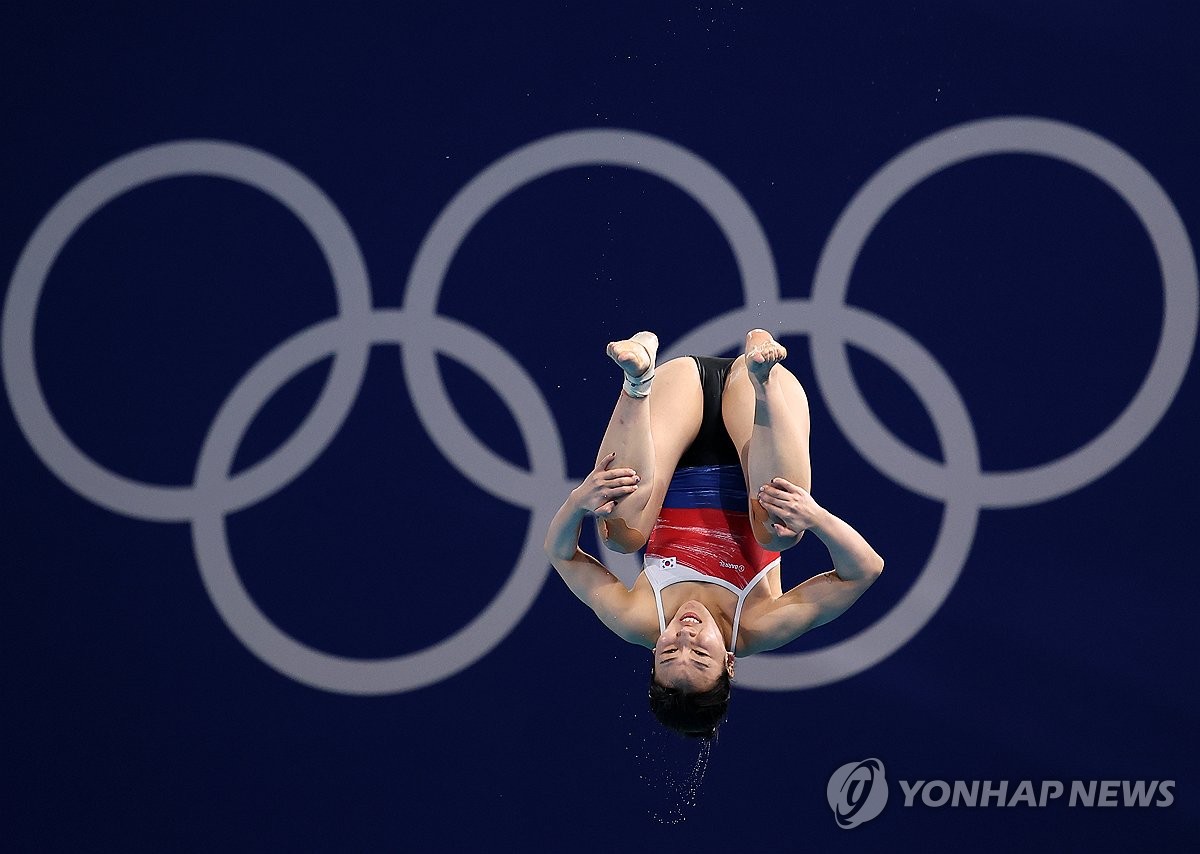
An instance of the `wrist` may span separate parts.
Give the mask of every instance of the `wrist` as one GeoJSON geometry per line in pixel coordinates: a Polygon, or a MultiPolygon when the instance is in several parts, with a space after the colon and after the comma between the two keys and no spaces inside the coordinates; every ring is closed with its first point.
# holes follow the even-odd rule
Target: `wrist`
{"type": "Polygon", "coordinates": [[[820,537],[824,535],[829,529],[835,517],[825,509],[818,506],[818,507],[812,518],[812,522],[807,528],[820,537]]]}
{"type": "Polygon", "coordinates": [[[580,494],[580,490],[578,487],[572,490],[568,498],[567,505],[572,517],[577,521],[581,520],[587,515],[588,511],[584,501],[584,496],[580,494]]]}

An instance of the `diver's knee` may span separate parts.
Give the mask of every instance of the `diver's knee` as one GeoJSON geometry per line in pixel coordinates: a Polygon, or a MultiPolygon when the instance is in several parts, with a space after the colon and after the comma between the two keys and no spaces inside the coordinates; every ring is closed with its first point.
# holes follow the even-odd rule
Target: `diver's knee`
{"type": "Polygon", "coordinates": [[[621,554],[630,554],[639,550],[640,546],[635,544],[616,541],[612,539],[606,539],[602,541],[608,550],[621,554]]]}
{"type": "Polygon", "coordinates": [[[627,525],[622,519],[607,519],[601,521],[600,530],[601,540],[608,549],[618,553],[625,554],[633,553],[644,547],[647,541],[647,536],[639,531],[627,525]]]}
{"type": "Polygon", "coordinates": [[[610,550],[622,554],[630,554],[635,553],[645,546],[647,539],[644,537],[615,537],[611,536],[602,538],[603,543],[610,550]]]}

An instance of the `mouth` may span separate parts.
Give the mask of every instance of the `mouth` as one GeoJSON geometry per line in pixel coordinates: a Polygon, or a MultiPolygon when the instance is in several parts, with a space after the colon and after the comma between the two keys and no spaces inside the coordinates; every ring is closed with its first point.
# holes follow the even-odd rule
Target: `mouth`
{"type": "Polygon", "coordinates": [[[687,625],[700,625],[702,622],[697,614],[689,611],[680,616],[680,622],[687,625]]]}

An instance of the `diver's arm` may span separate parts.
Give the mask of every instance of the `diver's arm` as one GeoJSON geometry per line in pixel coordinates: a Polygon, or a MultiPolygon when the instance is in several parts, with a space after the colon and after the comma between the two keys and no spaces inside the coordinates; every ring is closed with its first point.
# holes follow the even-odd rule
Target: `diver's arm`
{"type": "Polygon", "coordinates": [[[637,477],[632,469],[608,469],[615,455],[611,454],[600,461],[592,472],[568,497],[553,519],[546,536],[545,551],[555,569],[575,596],[590,607],[606,626],[628,641],[642,643],[642,633],[633,623],[634,597],[630,590],[597,559],[579,548],[578,541],[583,520],[590,515],[606,517],[614,510],[617,500],[637,490],[637,477]]]}
{"type": "Polygon", "coordinates": [[[833,561],[834,569],[811,578],[783,594],[756,624],[755,633],[759,637],[754,645],[757,651],[776,648],[815,627],[831,621],[852,605],[879,576],[884,566],[884,560],[852,526],[818,505],[806,491],[782,479],[776,479],[760,490],[759,499],[785,530],[777,533],[810,531],[824,543],[833,561]]]}

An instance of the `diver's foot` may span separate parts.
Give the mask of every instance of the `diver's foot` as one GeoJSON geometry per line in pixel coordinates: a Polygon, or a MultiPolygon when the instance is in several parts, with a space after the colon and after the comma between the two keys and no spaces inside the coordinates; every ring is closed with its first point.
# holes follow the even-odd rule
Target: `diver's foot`
{"type": "Polygon", "coordinates": [[[607,354],[625,373],[624,391],[634,397],[644,397],[648,395],[653,377],[658,346],[657,336],[653,332],[642,331],[624,340],[608,343],[607,354]]]}
{"type": "Polygon", "coordinates": [[[747,333],[745,347],[745,362],[747,370],[759,383],[765,382],[772,368],[787,357],[787,349],[774,340],[770,333],[762,329],[755,329],[747,333]]]}

